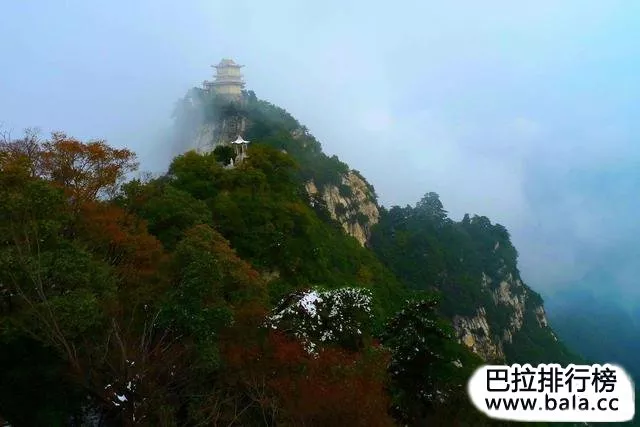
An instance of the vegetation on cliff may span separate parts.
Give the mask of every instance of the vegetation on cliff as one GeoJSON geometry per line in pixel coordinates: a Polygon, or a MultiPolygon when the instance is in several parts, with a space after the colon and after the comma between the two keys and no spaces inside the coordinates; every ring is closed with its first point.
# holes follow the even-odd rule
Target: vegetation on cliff
{"type": "Polygon", "coordinates": [[[441,313],[447,317],[473,317],[481,307],[486,314],[486,319],[495,336],[489,338],[504,345],[504,359],[511,363],[574,363],[580,360],[577,356],[568,351],[545,323],[547,319],[535,313],[542,308],[543,302],[540,296],[521,282],[517,265],[517,252],[511,243],[508,231],[500,224],[492,224],[487,217],[466,215],[460,223],[449,219],[437,194],[428,192],[414,207],[383,209],[380,222],[374,227],[371,239],[371,247],[381,260],[411,289],[434,291],[442,296],[441,313]],[[504,331],[511,339],[503,339],[504,331]]]}

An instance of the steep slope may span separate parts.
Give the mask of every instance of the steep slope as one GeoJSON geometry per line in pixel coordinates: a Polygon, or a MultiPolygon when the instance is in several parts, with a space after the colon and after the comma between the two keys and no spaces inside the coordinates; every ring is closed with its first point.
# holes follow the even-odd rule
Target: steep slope
{"type": "MultiPolygon", "coordinates": [[[[313,285],[335,288],[347,285],[357,285],[373,289],[381,312],[392,313],[404,297],[403,287],[391,272],[381,264],[374,254],[359,245],[357,241],[344,234],[339,224],[324,221],[309,204],[309,200],[297,178],[296,167],[290,156],[265,145],[256,145],[250,149],[250,157],[236,168],[228,169],[220,165],[213,154],[203,155],[188,153],[175,159],[164,182],[151,183],[142,191],[162,193],[165,186],[188,194],[208,207],[212,213],[212,223],[227,238],[242,257],[248,260],[258,269],[269,284],[271,299],[274,304],[289,292],[313,285]]],[[[146,212],[139,213],[146,217],[146,212]]]]}
{"type": "Polygon", "coordinates": [[[540,363],[545,362],[566,363],[579,360],[562,345],[548,323],[541,297],[522,282],[517,266],[517,252],[511,243],[507,230],[500,225],[491,223],[487,217],[467,216],[459,223],[448,218],[437,194],[429,193],[413,207],[395,207],[383,211],[380,222],[374,229],[371,245],[381,260],[412,288],[435,290],[443,295],[442,312],[453,321],[458,339],[487,361],[540,363]]]}
{"type": "MultiPolygon", "coordinates": [[[[298,180],[304,184],[309,204],[326,222],[335,222],[362,245],[370,245],[381,261],[412,290],[439,291],[443,296],[441,311],[453,323],[458,340],[484,359],[493,361],[566,362],[578,359],[565,348],[549,326],[541,297],[522,282],[517,266],[517,252],[511,243],[507,230],[483,217],[466,217],[460,224],[449,220],[436,194],[430,193],[415,207],[384,209],[379,207],[374,189],[362,176],[335,157],[328,157],[322,151],[320,143],[294,118],[284,110],[256,97],[253,92],[247,92],[241,102],[228,106],[219,98],[196,90],[188,95],[190,101],[182,103],[190,107],[181,113],[182,118],[193,114],[193,105],[201,105],[207,119],[199,125],[201,129],[223,129],[228,121],[242,123],[246,139],[276,148],[290,155],[298,164],[298,180]]],[[[208,141],[214,147],[226,137],[218,137],[208,141]]],[[[236,137],[231,132],[226,138],[236,137]]]]}
{"type": "Polygon", "coordinates": [[[213,151],[216,147],[234,140],[238,134],[243,134],[245,139],[267,145],[290,154],[296,161],[299,167],[299,177],[304,183],[309,203],[319,213],[337,223],[363,246],[369,238],[371,229],[379,220],[379,209],[374,188],[358,171],[352,170],[335,156],[329,157],[323,153],[320,143],[299,122],[283,109],[259,99],[249,90],[239,102],[230,102],[194,87],[178,104],[175,115],[177,122],[177,146],[179,153],[191,149],[198,151],[213,151]]]}
{"type": "Polygon", "coordinates": [[[379,221],[379,209],[375,201],[375,194],[365,179],[357,171],[351,170],[340,176],[340,185],[326,184],[319,189],[312,178],[304,185],[311,200],[311,205],[325,208],[329,212],[331,219],[339,222],[346,233],[355,238],[363,247],[370,237],[371,227],[379,221]]]}
{"type": "MultiPolygon", "coordinates": [[[[316,285],[331,289],[346,285],[371,289],[375,308],[374,333],[392,352],[392,360],[397,357],[390,379],[396,405],[393,410],[397,417],[407,423],[420,425],[430,419],[437,419],[445,413],[475,425],[489,425],[470,405],[464,396],[464,383],[480,360],[456,340],[433,306],[419,303],[427,294],[407,289],[380,261],[373,252],[363,247],[380,215],[373,187],[356,171],[351,170],[336,158],[326,156],[317,141],[284,110],[257,99],[249,92],[243,104],[233,106],[246,126],[245,138],[250,140],[249,157],[232,168],[221,166],[223,150],[214,139],[210,143],[212,154],[199,155],[191,151],[175,159],[166,178],[167,184],[187,193],[209,206],[217,229],[228,239],[241,256],[261,271],[268,285],[272,303],[280,307],[293,305],[294,313],[304,308],[295,303],[309,295],[323,295],[325,290],[309,294],[299,293],[316,285]],[[389,333],[389,319],[407,325],[402,329],[417,328],[421,334],[389,333]],[[404,336],[411,341],[398,343],[397,338],[404,336]],[[413,349],[424,347],[417,355],[413,349]],[[396,354],[408,350],[410,355],[396,354]],[[425,307],[420,313],[415,307],[425,307]]],[[[217,123],[202,123],[203,127],[218,128],[220,121],[228,119],[221,110],[217,123]]]]}

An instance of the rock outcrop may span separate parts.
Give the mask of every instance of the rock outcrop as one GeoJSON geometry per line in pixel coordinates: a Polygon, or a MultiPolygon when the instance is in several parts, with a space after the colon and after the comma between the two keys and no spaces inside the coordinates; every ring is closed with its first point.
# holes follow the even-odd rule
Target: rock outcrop
{"type": "Polygon", "coordinates": [[[246,126],[246,119],[238,115],[223,118],[213,123],[203,124],[198,130],[194,137],[190,148],[202,153],[213,151],[219,145],[231,142],[236,139],[237,135],[241,135],[245,132],[246,126]]]}
{"type": "Polygon", "coordinates": [[[503,361],[505,357],[503,350],[501,341],[494,338],[487,318],[486,309],[483,307],[479,307],[475,316],[471,317],[454,316],[453,321],[453,325],[456,331],[459,341],[465,345],[471,350],[487,361],[503,361]]]}
{"type": "Polygon", "coordinates": [[[247,101],[243,98],[234,101],[222,100],[214,101],[220,103],[215,114],[215,118],[209,117],[211,113],[207,111],[214,98],[200,89],[193,88],[178,105],[174,114],[176,119],[175,137],[173,150],[175,155],[181,154],[192,149],[203,154],[212,151],[219,145],[231,142],[236,139],[238,135],[243,135],[248,125],[246,117],[240,112],[247,101]]]}
{"type": "Polygon", "coordinates": [[[369,186],[363,178],[356,171],[350,171],[342,177],[342,184],[340,188],[334,185],[326,185],[319,190],[313,180],[306,183],[305,187],[313,205],[320,203],[325,206],[332,219],[339,222],[347,234],[355,238],[364,247],[370,236],[370,228],[379,221],[379,210],[373,194],[369,186]]]}
{"type": "MultiPolygon", "coordinates": [[[[480,285],[483,293],[491,298],[485,299],[485,305],[479,305],[474,316],[454,316],[452,320],[458,340],[485,360],[489,362],[505,362],[505,346],[513,343],[515,334],[521,330],[527,321],[536,323],[533,318],[537,319],[537,324],[528,326],[539,328],[548,328],[548,321],[543,306],[539,304],[532,309],[527,303],[531,296],[531,290],[510,272],[502,280],[494,282],[488,275],[483,273],[480,285]],[[533,310],[535,317],[528,317],[526,310],[533,310]],[[486,314],[492,312],[493,316],[486,314]],[[497,321],[498,317],[502,321],[497,321]]],[[[552,337],[557,340],[554,334],[549,330],[552,337]]]]}

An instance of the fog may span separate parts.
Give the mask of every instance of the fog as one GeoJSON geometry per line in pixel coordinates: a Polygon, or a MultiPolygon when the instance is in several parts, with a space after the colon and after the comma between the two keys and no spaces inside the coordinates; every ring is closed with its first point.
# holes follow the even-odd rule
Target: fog
{"type": "Polygon", "coordinates": [[[614,1],[461,2],[412,1],[322,1],[314,6],[302,1],[122,1],[100,2],[44,1],[4,2],[0,6],[1,69],[0,74],[0,123],[17,135],[25,127],[39,126],[43,131],[61,130],[80,138],[106,138],[111,144],[136,150],[145,169],[160,170],[168,163],[167,135],[174,101],[212,75],[211,65],[228,56],[243,64],[249,90],[291,112],[321,141],[327,154],[336,154],[372,181],[384,205],[415,203],[426,191],[436,191],[454,219],[467,212],[485,215],[509,228],[520,255],[520,265],[525,281],[546,296],[567,288],[602,290],[630,304],[640,300],[640,288],[634,281],[640,274],[636,189],[640,181],[637,106],[640,93],[640,46],[636,41],[640,4],[614,1]]]}

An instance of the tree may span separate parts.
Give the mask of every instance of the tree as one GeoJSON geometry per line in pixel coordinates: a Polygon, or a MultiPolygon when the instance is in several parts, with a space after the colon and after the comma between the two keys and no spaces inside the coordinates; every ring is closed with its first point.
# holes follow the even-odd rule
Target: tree
{"type": "Polygon", "coordinates": [[[37,130],[27,129],[23,138],[16,140],[11,139],[8,133],[0,134],[0,169],[4,173],[15,173],[21,169],[25,175],[33,177],[37,176],[41,171],[42,142],[39,137],[37,130]]]}
{"type": "Polygon", "coordinates": [[[392,390],[394,397],[394,409],[400,418],[413,425],[420,425],[428,414],[458,394],[463,393],[466,382],[475,367],[479,366],[480,360],[455,341],[452,327],[436,313],[438,298],[430,297],[424,299],[408,301],[404,309],[397,313],[387,325],[382,337],[383,344],[390,349],[392,356],[390,367],[392,390]]]}
{"type": "Polygon", "coordinates": [[[153,304],[158,298],[158,278],[155,269],[162,254],[161,248],[140,222],[117,207],[96,199],[101,191],[114,189],[129,164],[127,152],[117,153],[109,147],[63,140],[58,137],[52,142],[42,144],[43,150],[32,156],[11,148],[24,147],[24,140],[3,146],[1,151],[0,198],[0,282],[4,291],[0,314],[0,333],[9,341],[28,336],[40,344],[54,349],[67,364],[70,377],[92,397],[94,403],[108,413],[115,411],[124,425],[141,422],[144,414],[152,413],[172,395],[165,388],[171,386],[170,371],[183,357],[170,332],[157,329],[153,304]]]}
{"type": "Polygon", "coordinates": [[[385,389],[386,368],[388,360],[386,352],[376,347],[364,352],[352,352],[335,348],[322,349],[316,354],[310,354],[301,342],[275,331],[270,333],[264,343],[256,347],[236,346],[228,350],[229,373],[234,375],[238,390],[242,390],[248,402],[243,412],[246,418],[239,419],[238,425],[301,425],[324,426],[342,425],[365,426],[393,426],[394,422],[387,412],[389,401],[385,389]]]}
{"type": "Polygon", "coordinates": [[[267,325],[274,330],[281,330],[300,340],[310,353],[316,353],[318,349],[325,346],[334,345],[353,351],[363,349],[371,338],[372,318],[372,295],[370,291],[362,288],[340,288],[332,290],[323,290],[317,289],[295,293],[283,299],[276,307],[267,319],[267,325]]]}
{"type": "Polygon", "coordinates": [[[123,191],[118,200],[118,204],[130,212],[146,221],[149,232],[158,238],[166,249],[173,250],[186,231],[195,225],[204,224],[212,225],[212,213],[205,202],[196,199],[187,192],[176,188],[161,178],[144,184],[139,181],[135,180],[123,185],[123,191]]]}
{"type": "Polygon", "coordinates": [[[226,145],[222,145],[215,148],[213,152],[217,160],[225,165],[227,165],[236,157],[234,148],[226,145]]]}
{"type": "Polygon", "coordinates": [[[427,217],[431,218],[438,223],[444,221],[447,217],[447,212],[445,211],[438,194],[433,192],[430,192],[425,194],[422,198],[416,205],[415,211],[419,215],[423,215],[427,217]]]}
{"type": "Polygon", "coordinates": [[[234,324],[236,330],[245,330],[252,325],[256,329],[265,312],[263,308],[266,301],[266,292],[258,274],[246,263],[238,258],[223,237],[206,225],[198,225],[187,231],[183,239],[176,248],[173,271],[175,275],[172,289],[169,291],[162,320],[168,326],[192,337],[196,346],[201,368],[210,373],[219,368],[220,361],[219,348],[220,335],[234,324]]]}
{"type": "Polygon", "coordinates": [[[42,172],[44,177],[65,190],[72,199],[76,202],[93,200],[101,196],[113,196],[127,173],[134,171],[137,167],[134,153],[126,149],[116,149],[109,146],[103,141],[91,141],[84,143],[63,133],[57,132],[52,134],[52,139],[43,143],[42,162],[42,172]]]}

